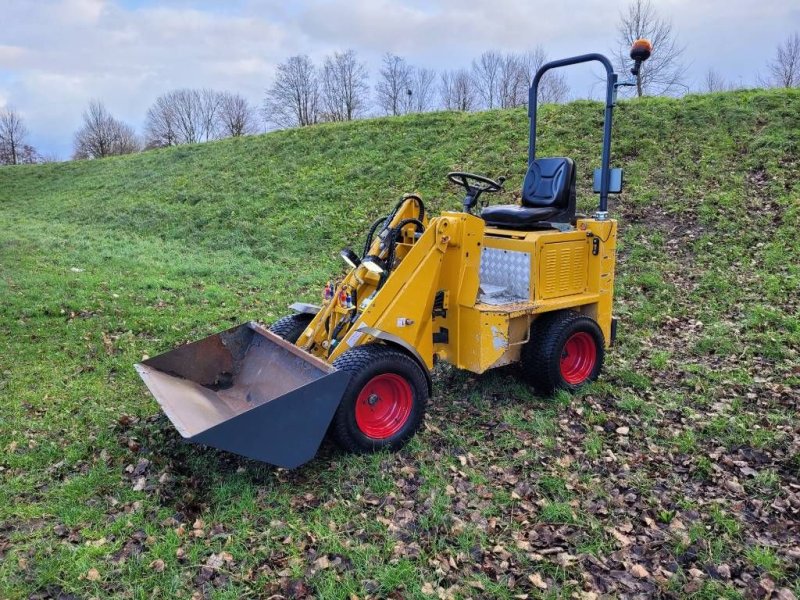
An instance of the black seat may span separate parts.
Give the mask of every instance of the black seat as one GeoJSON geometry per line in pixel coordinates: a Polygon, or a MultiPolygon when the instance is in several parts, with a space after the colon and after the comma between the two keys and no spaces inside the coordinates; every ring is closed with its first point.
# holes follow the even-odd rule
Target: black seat
{"type": "Polygon", "coordinates": [[[513,229],[532,229],[552,227],[553,223],[569,223],[574,219],[576,210],[576,174],[573,161],[567,157],[535,159],[529,168],[523,184],[521,205],[504,205],[488,206],[480,213],[487,225],[500,228],[513,229]]]}

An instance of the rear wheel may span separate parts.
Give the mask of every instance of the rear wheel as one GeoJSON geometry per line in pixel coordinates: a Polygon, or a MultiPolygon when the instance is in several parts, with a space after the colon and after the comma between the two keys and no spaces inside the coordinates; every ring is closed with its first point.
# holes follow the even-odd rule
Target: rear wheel
{"type": "Polygon", "coordinates": [[[335,440],[344,450],[356,453],[365,453],[383,449],[398,450],[416,433],[423,421],[428,395],[428,385],[425,373],[416,361],[401,350],[382,344],[369,344],[348,350],[332,363],[337,369],[351,373],[352,377],[333,420],[332,431],[335,440]]]}
{"type": "Polygon", "coordinates": [[[277,320],[269,327],[269,331],[274,333],[283,339],[292,343],[296,342],[308,325],[313,319],[314,315],[302,313],[285,316],[277,320]]]}
{"type": "Polygon", "coordinates": [[[572,311],[558,311],[538,318],[532,326],[530,340],[523,348],[521,359],[522,368],[526,378],[534,387],[538,393],[548,395],[559,389],[574,390],[598,377],[603,365],[604,355],[604,338],[599,326],[593,319],[572,311]]]}

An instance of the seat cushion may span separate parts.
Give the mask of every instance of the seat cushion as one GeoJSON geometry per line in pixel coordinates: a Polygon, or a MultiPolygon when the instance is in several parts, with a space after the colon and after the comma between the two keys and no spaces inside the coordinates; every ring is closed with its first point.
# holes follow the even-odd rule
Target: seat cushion
{"type": "Polygon", "coordinates": [[[558,207],[565,210],[574,194],[576,182],[574,163],[571,159],[560,157],[540,158],[533,161],[530,165],[523,183],[522,192],[522,205],[530,207],[558,207]]]}
{"type": "Polygon", "coordinates": [[[526,207],[518,205],[497,205],[493,206],[488,206],[482,210],[481,217],[488,225],[503,228],[511,228],[526,229],[542,227],[547,227],[550,225],[546,221],[551,217],[560,212],[560,208],[552,207],[537,208],[535,207],[526,207]]]}

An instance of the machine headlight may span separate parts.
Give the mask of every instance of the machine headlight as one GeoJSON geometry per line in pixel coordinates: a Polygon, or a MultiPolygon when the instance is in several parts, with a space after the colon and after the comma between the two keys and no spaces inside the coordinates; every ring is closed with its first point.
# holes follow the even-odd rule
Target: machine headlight
{"type": "Polygon", "coordinates": [[[361,261],[354,251],[349,248],[345,248],[340,251],[340,255],[345,262],[353,269],[357,268],[361,263],[361,261]]]}

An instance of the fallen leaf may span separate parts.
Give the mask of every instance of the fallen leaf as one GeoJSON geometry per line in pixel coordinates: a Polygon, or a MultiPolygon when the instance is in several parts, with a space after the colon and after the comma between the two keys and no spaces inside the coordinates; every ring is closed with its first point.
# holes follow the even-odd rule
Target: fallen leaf
{"type": "Polygon", "coordinates": [[[528,580],[536,587],[540,589],[544,590],[548,588],[548,584],[543,580],[541,576],[538,572],[534,572],[534,573],[528,576],[528,580]]]}
{"type": "Polygon", "coordinates": [[[642,579],[650,577],[650,574],[647,569],[643,566],[639,564],[636,564],[631,567],[630,571],[633,576],[637,578],[642,579]]]}
{"type": "Polygon", "coordinates": [[[699,579],[704,578],[705,574],[702,570],[695,568],[690,568],[689,570],[689,574],[694,578],[699,579]]]}
{"type": "Polygon", "coordinates": [[[87,546],[94,547],[100,547],[104,545],[107,541],[105,537],[99,538],[101,539],[88,541],[84,544],[87,546]]]}
{"type": "Polygon", "coordinates": [[[163,572],[165,569],[165,562],[161,559],[156,559],[149,564],[150,568],[159,573],[163,572]]]}
{"type": "Polygon", "coordinates": [[[206,561],[205,566],[212,569],[216,569],[220,568],[223,564],[223,558],[221,554],[211,554],[206,561]]]}
{"type": "Polygon", "coordinates": [[[727,489],[733,493],[739,495],[744,494],[744,489],[742,485],[738,481],[731,479],[725,481],[724,485],[726,489],[727,489]]]}
{"type": "Polygon", "coordinates": [[[632,544],[632,540],[627,536],[626,536],[612,527],[607,528],[607,530],[611,535],[621,543],[624,548],[632,544]]]}

